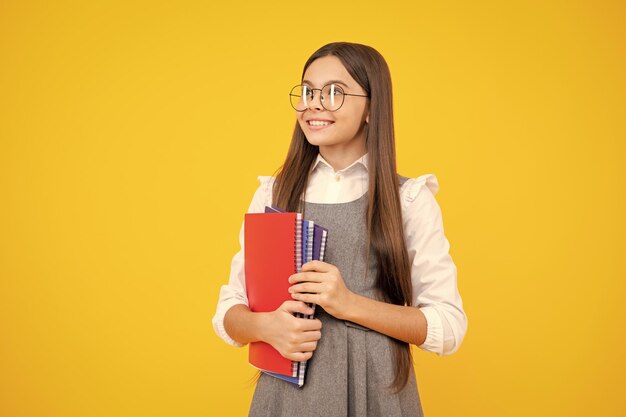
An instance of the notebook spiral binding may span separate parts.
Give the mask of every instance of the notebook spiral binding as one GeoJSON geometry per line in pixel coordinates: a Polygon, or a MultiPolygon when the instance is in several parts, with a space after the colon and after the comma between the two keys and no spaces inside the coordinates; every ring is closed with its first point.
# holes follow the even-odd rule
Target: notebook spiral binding
{"type": "Polygon", "coordinates": [[[296,256],[295,261],[295,269],[298,273],[301,272],[302,258],[302,217],[301,213],[297,213],[296,226],[295,252],[296,256]]]}
{"type": "MultiPolygon", "coordinates": [[[[302,272],[301,271],[302,259],[302,214],[297,212],[296,221],[296,225],[295,248],[295,266],[294,270],[298,273],[302,272]]],[[[292,376],[297,378],[299,367],[299,362],[294,361],[292,364],[292,376]]]]}

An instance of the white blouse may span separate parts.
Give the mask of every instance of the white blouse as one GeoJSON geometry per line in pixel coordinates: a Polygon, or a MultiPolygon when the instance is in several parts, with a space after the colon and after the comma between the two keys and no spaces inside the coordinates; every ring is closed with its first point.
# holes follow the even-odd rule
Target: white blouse
{"type": "MultiPolygon", "coordinates": [[[[441,355],[453,354],[459,347],[467,331],[467,320],[457,286],[457,271],[449,252],[450,245],[444,234],[441,210],[434,197],[439,187],[436,177],[430,173],[416,178],[408,179],[400,189],[405,238],[411,265],[413,292],[413,304],[424,313],[427,323],[427,338],[420,348],[441,355]]],[[[349,202],[360,198],[368,189],[368,154],[364,156],[345,169],[335,171],[319,154],[310,176],[304,201],[328,204],[349,202]]],[[[235,346],[242,346],[226,333],[223,322],[226,311],[236,304],[248,304],[245,288],[243,242],[243,224],[239,236],[241,248],[232,259],[229,283],[222,286],[213,323],[216,333],[228,343],[235,346]]],[[[262,213],[266,205],[271,206],[273,177],[259,177],[261,184],[253,197],[247,213],[262,213]]]]}

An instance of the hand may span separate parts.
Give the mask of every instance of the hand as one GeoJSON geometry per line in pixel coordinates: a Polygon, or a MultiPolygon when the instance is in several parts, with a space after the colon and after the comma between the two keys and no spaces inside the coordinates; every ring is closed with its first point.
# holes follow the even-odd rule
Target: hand
{"type": "Polygon", "coordinates": [[[345,317],[346,313],[350,310],[349,306],[352,300],[354,294],[345,285],[344,281],[338,268],[333,265],[319,261],[313,261],[307,263],[302,266],[302,272],[293,275],[289,278],[289,282],[293,284],[289,289],[294,299],[300,301],[317,304],[324,308],[328,313],[340,319],[345,317]]]}
{"type": "Polygon", "coordinates": [[[263,340],[271,345],[284,357],[293,361],[304,361],[310,359],[317,346],[317,342],[321,337],[321,321],[317,319],[298,318],[293,315],[295,313],[312,314],[314,310],[302,302],[294,301],[285,301],[279,308],[267,315],[268,319],[263,328],[264,335],[263,340]]]}

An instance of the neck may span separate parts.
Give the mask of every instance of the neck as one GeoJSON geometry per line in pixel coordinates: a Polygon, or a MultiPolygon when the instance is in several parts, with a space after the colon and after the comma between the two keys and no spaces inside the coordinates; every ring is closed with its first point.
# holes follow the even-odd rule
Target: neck
{"type": "Polygon", "coordinates": [[[353,142],[345,144],[340,144],[328,146],[319,146],[319,152],[324,159],[330,164],[335,171],[341,170],[349,166],[368,152],[365,146],[365,140],[362,141],[353,142]]]}

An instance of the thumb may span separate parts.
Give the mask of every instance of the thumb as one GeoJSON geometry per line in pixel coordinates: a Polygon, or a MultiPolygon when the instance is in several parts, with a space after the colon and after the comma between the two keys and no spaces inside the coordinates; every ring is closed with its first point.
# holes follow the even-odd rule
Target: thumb
{"type": "Polygon", "coordinates": [[[291,313],[311,314],[313,313],[313,309],[301,301],[287,300],[278,308],[282,310],[291,313]]]}

